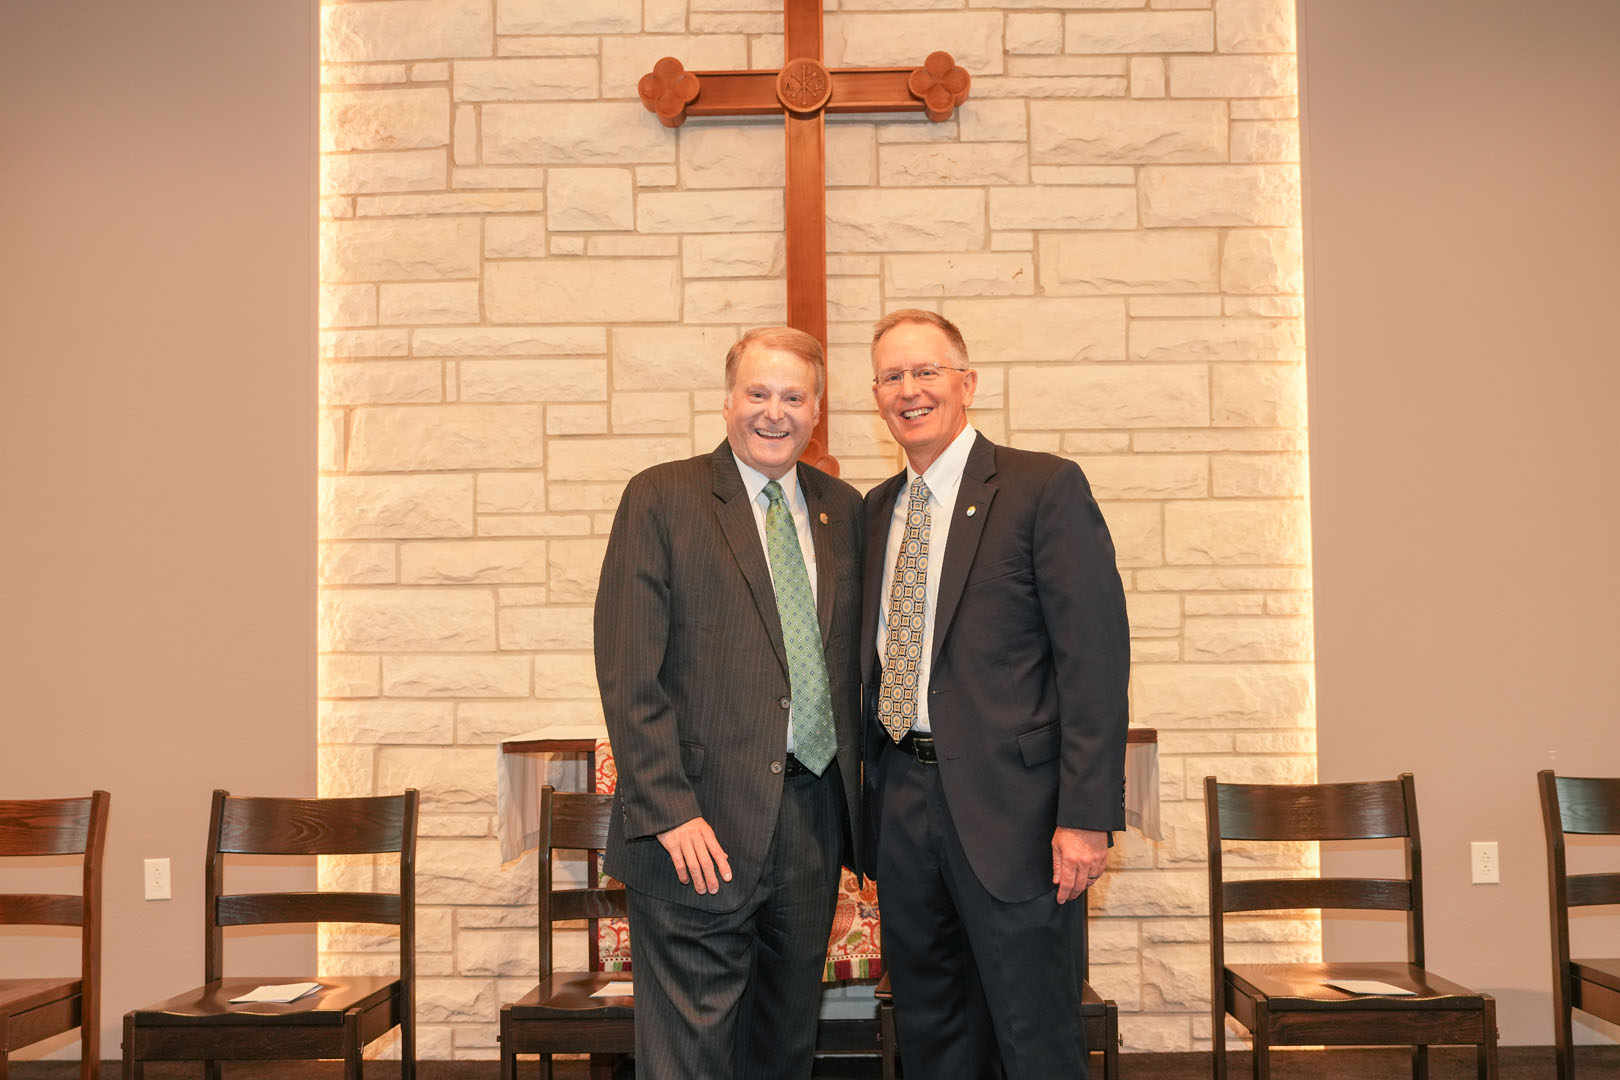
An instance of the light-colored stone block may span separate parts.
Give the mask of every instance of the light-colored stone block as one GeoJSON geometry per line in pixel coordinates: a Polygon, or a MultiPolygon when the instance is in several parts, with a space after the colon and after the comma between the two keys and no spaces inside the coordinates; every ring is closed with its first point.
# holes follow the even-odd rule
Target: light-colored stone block
{"type": "Polygon", "coordinates": [[[1086,295],[1128,293],[1203,293],[1219,290],[1219,234],[1214,230],[1140,230],[1128,232],[1046,233],[1040,238],[1040,276],[1044,292],[1050,295],[1086,295]]]}
{"type": "Polygon", "coordinates": [[[603,563],[607,543],[606,539],[593,538],[589,539],[557,539],[549,542],[550,599],[555,603],[591,603],[595,598],[599,574],[603,563]]]}
{"type": "Polygon", "coordinates": [[[1227,105],[1221,101],[1057,101],[1047,100],[1029,102],[1031,159],[1038,164],[1097,164],[1198,163],[1227,161],[1227,105]]]}
{"type": "Polygon", "coordinates": [[[465,402],[591,402],[607,400],[606,361],[600,358],[555,357],[549,358],[498,360],[465,360],[460,363],[460,399],[465,402]]]}
{"type": "MultiPolygon", "coordinates": [[[[963,142],[1023,142],[1027,137],[1027,118],[1025,104],[1019,101],[970,99],[958,107],[957,113],[960,135],[963,142]]],[[[1027,157],[1027,151],[1022,156],[1027,157]]]]}
{"type": "Polygon", "coordinates": [[[431,360],[333,362],[320,365],[320,400],[328,406],[414,402],[438,402],[443,398],[443,377],[440,362],[431,360]]]}
{"type": "Polygon", "coordinates": [[[478,474],[476,492],[476,508],[479,513],[537,513],[546,510],[544,475],[536,472],[486,473],[478,474]]]}
{"type": "Polygon", "coordinates": [[[318,355],[322,360],[403,356],[409,353],[409,332],[404,330],[338,330],[334,331],[321,331],[318,337],[318,355]]]}
{"type": "Polygon", "coordinates": [[[1293,500],[1217,500],[1208,502],[1173,502],[1165,505],[1167,563],[1176,564],[1224,564],[1303,565],[1307,560],[1308,520],[1303,503],[1293,500]]]}
{"type": "Polygon", "coordinates": [[[730,190],[643,193],[637,201],[635,226],[641,232],[706,233],[729,233],[755,231],[779,231],[784,227],[782,191],[773,189],[730,190]]]}
{"type": "Polygon", "coordinates": [[[1274,427],[1291,428],[1303,427],[1306,417],[1305,371],[1301,366],[1263,364],[1216,365],[1212,371],[1212,422],[1218,426],[1274,427]]]}
{"type": "Polygon", "coordinates": [[[667,163],[675,161],[675,138],[638,101],[584,102],[526,104],[491,104],[483,106],[481,120],[482,153],[484,164],[640,164],[667,163]]]}
{"type": "Polygon", "coordinates": [[[1306,495],[1308,487],[1308,475],[1304,454],[1249,454],[1216,456],[1211,463],[1211,493],[1217,497],[1289,497],[1306,495]]]}
{"type": "Polygon", "coordinates": [[[494,599],[488,592],[407,588],[327,590],[319,597],[318,648],[322,651],[373,652],[483,652],[495,649],[494,599]]]}
{"type": "Polygon", "coordinates": [[[372,326],[377,322],[376,286],[369,284],[321,285],[319,297],[319,323],[322,328],[372,326]]]}
{"type": "Polygon", "coordinates": [[[400,551],[400,579],[403,584],[432,585],[453,585],[507,583],[537,583],[546,581],[546,544],[541,541],[504,541],[479,540],[404,544],[400,551]]]}
{"type": "Polygon", "coordinates": [[[829,124],[825,131],[825,182],[827,187],[873,186],[877,183],[876,160],[877,135],[871,125],[857,122],[829,124]]]}
{"type": "MultiPolygon", "coordinates": [[[[499,631],[501,648],[508,650],[532,650],[548,651],[590,649],[593,637],[591,608],[583,606],[569,607],[551,606],[547,607],[504,607],[499,614],[499,631]]],[[[508,734],[523,731],[524,727],[518,727],[508,734]]],[[[526,726],[534,727],[531,720],[526,726]]]]}
{"type": "Polygon", "coordinates": [[[754,325],[783,324],[786,320],[786,282],[780,279],[719,281],[705,280],[688,282],[684,288],[684,320],[689,323],[720,323],[754,325]]]}
{"type": "MultiPolygon", "coordinates": [[[[323,743],[349,743],[367,745],[405,744],[449,744],[454,736],[454,704],[447,702],[393,701],[348,701],[344,702],[322,702],[318,709],[319,740],[323,743]]],[[[351,657],[366,662],[376,667],[377,657],[351,657]]]]}
{"type": "Polygon", "coordinates": [[[1297,320],[1206,319],[1137,319],[1131,325],[1131,360],[1148,362],[1178,362],[1221,363],[1260,362],[1296,365],[1304,359],[1303,325],[1297,320]]]}
{"type": "Polygon", "coordinates": [[[1271,165],[1212,165],[1177,167],[1144,166],[1139,181],[1142,226],[1150,227],[1197,226],[1296,226],[1300,216],[1300,187],[1298,166],[1277,164],[1271,165]]]}
{"type": "Polygon", "coordinates": [[[1002,17],[999,12],[958,12],[830,13],[825,20],[824,58],[828,67],[856,67],[918,65],[932,51],[941,50],[951,53],[957,64],[975,76],[1000,73],[1003,63],[1002,17]]]}
{"type": "Polygon", "coordinates": [[[1063,28],[1062,15],[1056,12],[1010,13],[1006,15],[1004,39],[1006,53],[1017,55],[1030,55],[1053,54],[1063,51],[1063,28]]]}
{"type": "Polygon", "coordinates": [[[1031,178],[1036,185],[1057,184],[1098,185],[1118,185],[1129,186],[1135,183],[1135,168],[1128,166],[1033,165],[1031,169],[1031,178]]]}
{"type": "Polygon", "coordinates": [[[384,324],[461,324],[479,321],[479,284],[475,281],[462,282],[411,283],[383,284],[379,287],[379,321],[384,324]]]}
{"type": "Polygon", "coordinates": [[[545,256],[547,249],[547,236],[544,215],[506,215],[488,218],[485,222],[484,255],[490,259],[525,258],[545,256]]]}
{"type": "Polygon", "coordinates": [[[408,217],[430,215],[470,215],[537,212],[544,208],[543,193],[531,191],[490,191],[468,190],[448,193],[362,196],[356,198],[356,214],[360,217],[408,217]]]}
{"type": "Polygon", "coordinates": [[[1053,429],[1086,428],[1095,429],[1201,427],[1209,424],[1208,372],[1200,365],[1015,365],[1009,374],[1010,420],[1018,428],[1053,429]]]}
{"type": "Polygon", "coordinates": [[[1029,172],[1028,153],[1021,143],[965,143],[890,145],[881,147],[879,154],[880,183],[892,187],[948,185],[1019,184],[1027,181],[1029,172]]]}
{"type": "Polygon", "coordinates": [[[387,281],[477,277],[479,266],[479,222],[473,219],[451,218],[410,220],[359,220],[328,222],[321,229],[321,278],[327,282],[360,281],[387,281]]]}
{"type": "Polygon", "coordinates": [[[478,116],[477,107],[470,105],[457,105],[454,112],[452,136],[452,154],[455,164],[459,166],[469,166],[476,165],[478,161],[478,116]]]}
{"type": "Polygon", "coordinates": [[[390,697],[419,698],[519,698],[528,696],[531,674],[529,658],[522,656],[385,656],[382,661],[383,693],[390,697]]]}
{"type": "Polygon", "coordinates": [[[781,188],[785,179],[785,148],[781,120],[775,117],[735,119],[722,125],[696,124],[681,127],[679,158],[681,176],[687,189],[781,188]]]}
{"type": "Polygon", "coordinates": [[[539,698],[558,699],[593,699],[599,694],[594,659],[592,655],[542,654],[534,657],[534,696],[539,698]]]}
{"type": "Polygon", "coordinates": [[[1108,502],[1100,506],[1115,548],[1118,565],[1123,568],[1160,565],[1163,561],[1163,538],[1162,515],[1158,504],[1142,502],[1108,502]]]}
{"type": "Polygon", "coordinates": [[[643,392],[618,392],[613,395],[611,403],[612,429],[620,434],[687,434],[691,427],[690,395],[684,392],[670,391],[647,391],[643,392]]]}
{"type": "Polygon", "coordinates": [[[827,192],[827,245],[830,252],[951,251],[976,250],[983,245],[986,223],[984,200],[981,192],[946,188],[912,188],[901,190],[832,190],[827,192]]]}
{"type": "Polygon", "coordinates": [[[552,230],[578,230],[593,231],[626,230],[635,227],[631,172],[620,168],[553,168],[546,171],[547,225],[552,230]]]}
{"type": "Polygon", "coordinates": [[[785,247],[783,233],[692,234],[681,238],[682,270],[686,278],[727,277],[778,277],[784,272],[785,247]]]}
{"type": "Polygon", "coordinates": [[[404,192],[441,189],[446,186],[447,164],[442,149],[389,152],[326,153],[321,155],[321,192],[326,195],[404,192]]]}
{"type": "Polygon", "coordinates": [[[1242,121],[1233,123],[1231,134],[1231,160],[1235,162],[1267,162],[1288,163],[1299,162],[1301,155],[1298,123],[1290,120],[1275,121],[1242,121]]]}
{"type": "Polygon", "coordinates": [[[1137,194],[1129,188],[1089,188],[1032,186],[992,187],[990,192],[989,224],[994,229],[1130,229],[1137,226],[1137,194]]]}
{"type": "Polygon", "coordinates": [[[1065,16],[1065,52],[1084,55],[1128,53],[1210,52],[1214,45],[1214,17],[1209,11],[1156,11],[1152,12],[1119,12],[1071,14],[1065,16]]]}
{"type": "Polygon", "coordinates": [[[505,356],[600,355],[606,352],[606,329],[599,326],[557,326],[553,327],[471,327],[447,329],[425,329],[412,332],[412,352],[418,356],[505,356]]]}
{"type": "Polygon", "coordinates": [[[1172,97],[1207,98],[1245,98],[1290,97],[1298,92],[1297,63],[1293,55],[1270,56],[1219,56],[1173,57],[1169,59],[1169,90],[1172,97]]]}
{"type": "Polygon", "coordinates": [[[319,479],[318,516],[322,538],[391,538],[472,536],[474,520],[472,476],[417,475],[413,476],[330,476],[319,479]]]}
{"type": "Polygon", "coordinates": [[[1029,295],[1034,292],[1035,278],[1033,261],[1027,253],[947,253],[927,256],[890,255],[885,261],[885,292],[888,297],[971,296],[996,296],[1029,295]]]}
{"type": "Polygon", "coordinates": [[[1128,91],[1128,80],[1124,77],[1095,77],[1077,76],[1071,77],[1008,76],[975,78],[971,90],[981,100],[999,99],[1090,98],[1125,97],[1128,91]]]}
{"type": "Polygon", "coordinates": [[[1052,299],[1042,297],[994,299],[946,299],[941,312],[961,329],[974,362],[992,363],[1102,361],[1125,359],[1126,313],[1123,301],[1116,299],[1052,299]]]}
{"type": "Polygon", "coordinates": [[[1303,257],[1300,231],[1293,229],[1235,229],[1227,232],[1221,263],[1221,290],[1227,293],[1303,293],[1303,257]]]}
{"type": "Polygon", "coordinates": [[[559,57],[534,59],[500,59],[457,62],[452,69],[455,100],[464,102],[568,100],[593,99],[598,96],[598,66],[589,57],[559,57]]]}
{"type": "Polygon", "coordinates": [[[321,95],[321,151],[405,150],[443,146],[448,143],[450,131],[450,99],[447,91],[439,88],[330,91],[321,95]]]}
{"type": "MultiPolygon", "coordinates": [[[[678,327],[663,328],[614,328],[612,336],[612,365],[613,385],[616,390],[722,390],[724,386],[724,358],[737,335],[734,329],[715,327],[678,327]]],[[[713,407],[719,408],[721,394],[716,393],[713,407]]]]}
{"type": "Polygon", "coordinates": [[[396,581],[396,564],[394,544],[343,542],[320,544],[318,557],[317,580],[321,585],[348,585],[391,584],[396,581]]]}
{"type": "Polygon", "coordinates": [[[386,472],[492,468],[532,468],[544,464],[541,432],[542,420],[539,408],[531,405],[480,405],[461,404],[455,405],[356,408],[351,429],[348,467],[355,472],[386,472]]]}
{"type": "MultiPolygon", "coordinates": [[[[651,71],[660,57],[671,56],[678,58],[688,71],[745,69],[749,67],[747,37],[731,34],[648,35],[603,37],[601,50],[602,82],[605,97],[636,97],[638,80],[651,71]]],[[[680,135],[683,141],[690,132],[683,130],[680,135]]],[[[780,120],[776,124],[780,142],[780,120]]],[[[736,123],[733,118],[721,123],[736,123]]]]}
{"type": "Polygon", "coordinates": [[[1167,69],[1163,57],[1131,57],[1129,67],[1130,93],[1133,98],[1142,99],[1157,99],[1165,97],[1167,92],[1167,69]]]}
{"type": "Polygon", "coordinates": [[[678,263],[672,259],[601,259],[581,258],[562,261],[490,262],[485,267],[485,307],[489,320],[500,323],[526,323],[675,321],[679,318],[678,263]]]}
{"type": "Polygon", "coordinates": [[[328,62],[365,62],[490,55],[493,51],[492,0],[389,0],[377,3],[321,5],[321,58],[328,62]]]}
{"type": "Polygon", "coordinates": [[[559,3],[555,0],[498,0],[496,29],[502,35],[559,35],[633,33],[641,30],[642,0],[595,0],[582,4],[559,3]]]}
{"type": "Polygon", "coordinates": [[[1095,496],[1100,499],[1153,499],[1206,497],[1209,493],[1209,465],[1207,457],[1185,455],[1119,455],[1075,457],[1089,480],[1095,496]]]}
{"type": "Polygon", "coordinates": [[[1223,53],[1294,53],[1296,48],[1294,5],[1283,0],[1215,0],[1216,34],[1218,50],[1223,53]]]}
{"type": "Polygon", "coordinates": [[[576,435],[607,434],[609,430],[608,412],[605,404],[552,404],[547,408],[546,435],[576,435]]]}
{"type": "Polygon", "coordinates": [[[1195,661],[1311,661],[1313,637],[1310,618],[1301,617],[1254,617],[1232,618],[1188,618],[1184,636],[1186,658],[1195,661]]]}
{"type": "Polygon", "coordinates": [[[650,256],[672,257],[681,253],[681,240],[673,236],[600,235],[587,238],[587,254],[594,256],[650,256]]]}
{"type": "Polygon", "coordinates": [[[1314,710],[1314,690],[1309,665],[1264,663],[1260,664],[1196,664],[1145,665],[1133,670],[1132,689],[1133,723],[1166,728],[1282,728],[1307,726],[1314,710]]]}
{"type": "Polygon", "coordinates": [[[639,471],[658,463],[692,456],[691,441],[686,438],[664,437],[622,437],[620,438],[584,440],[550,439],[548,449],[551,461],[547,479],[554,483],[573,481],[602,483],[617,482],[621,485],[639,471]]]}
{"type": "Polygon", "coordinates": [[[317,694],[322,698],[372,698],[380,694],[380,665],[377,656],[353,656],[345,654],[328,654],[317,657],[317,694]]]}
{"type": "MultiPolygon", "coordinates": [[[[457,972],[463,976],[533,976],[538,970],[538,934],[532,930],[480,930],[460,933],[457,938],[457,972]]],[[[458,1039],[462,1029],[458,1028],[458,1039]]]]}

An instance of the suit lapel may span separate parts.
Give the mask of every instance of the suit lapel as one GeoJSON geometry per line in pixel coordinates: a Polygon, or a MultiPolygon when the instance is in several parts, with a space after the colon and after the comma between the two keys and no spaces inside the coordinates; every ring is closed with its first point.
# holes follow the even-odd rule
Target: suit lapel
{"type": "Polygon", "coordinates": [[[937,663],[942,643],[947,637],[981,538],[997,488],[987,481],[995,474],[994,445],[981,433],[976,436],[965,466],[955,505],[950,511],[944,564],[940,571],[933,639],[930,648],[931,663],[937,663]]]}
{"type": "Polygon", "coordinates": [[[887,540],[895,500],[907,474],[903,471],[881,484],[870,493],[864,504],[865,548],[863,567],[861,646],[864,679],[870,685],[875,684],[877,673],[876,631],[880,612],[888,599],[880,594],[887,556],[887,540]]]}
{"type": "Polygon", "coordinates": [[[831,518],[827,512],[820,474],[801,464],[797,468],[798,483],[805,496],[817,570],[816,598],[818,619],[823,645],[828,642],[832,627],[836,589],[836,569],[832,544],[831,518]]]}
{"type": "Polygon", "coordinates": [[[728,442],[722,443],[712,457],[714,495],[720,500],[716,510],[717,520],[734,558],[752,593],[761,618],[784,672],[789,670],[778,610],[768,566],[753,509],[728,442]]]}

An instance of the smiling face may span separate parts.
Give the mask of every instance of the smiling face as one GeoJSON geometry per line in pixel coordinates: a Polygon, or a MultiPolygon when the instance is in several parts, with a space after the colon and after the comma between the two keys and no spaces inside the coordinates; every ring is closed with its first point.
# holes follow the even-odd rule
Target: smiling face
{"type": "Polygon", "coordinates": [[[740,358],[723,406],[730,446],[741,461],[771,479],[778,479],[791,469],[807,445],[819,416],[815,366],[793,352],[754,344],[740,358]]]}
{"type": "Polygon", "coordinates": [[[901,322],[886,331],[873,347],[874,373],[878,381],[874,391],[879,411],[894,438],[904,448],[911,467],[920,475],[967,426],[966,409],[971,405],[976,387],[976,372],[963,369],[945,333],[934,325],[918,322],[901,322]],[[886,383],[884,376],[925,367],[943,368],[926,388],[910,375],[901,378],[897,386],[886,383]]]}

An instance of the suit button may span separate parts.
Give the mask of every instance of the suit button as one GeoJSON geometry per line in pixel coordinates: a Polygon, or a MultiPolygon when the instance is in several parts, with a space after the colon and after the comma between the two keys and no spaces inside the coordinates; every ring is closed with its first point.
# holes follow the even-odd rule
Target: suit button
{"type": "Polygon", "coordinates": [[[783,770],[783,765],[781,761],[772,761],[769,766],[770,770],[773,774],[781,774],[783,770]]]}
{"type": "Polygon", "coordinates": [[[779,699],[779,706],[784,710],[789,710],[791,707],[791,697],[784,696],[779,699]]]}

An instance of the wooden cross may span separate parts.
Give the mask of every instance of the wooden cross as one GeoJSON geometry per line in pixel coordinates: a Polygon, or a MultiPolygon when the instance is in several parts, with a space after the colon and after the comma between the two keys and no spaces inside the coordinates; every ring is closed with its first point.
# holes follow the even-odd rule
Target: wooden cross
{"type": "MultiPolygon", "coordinates": [[[[663,57],[637,85],[642,102],[668,127],[679,127],[688,116],[785,114],[786,153],[785,204],[788,324],[814,335],[825,347],[827,342],[824,123],[828,112],[925,112],[931,121],[944,122],[967,97],[970,77],[947,52],[933,52],[919,68],[827,69],[823,64],[822,0],[784,0],[785,60],[781,70],[687,72],[677,58],[663,57]]],[[[827,397],[824,390],[819,421],[802,459],[837,476],[838,466],[827,450],[827,397]]]]}

